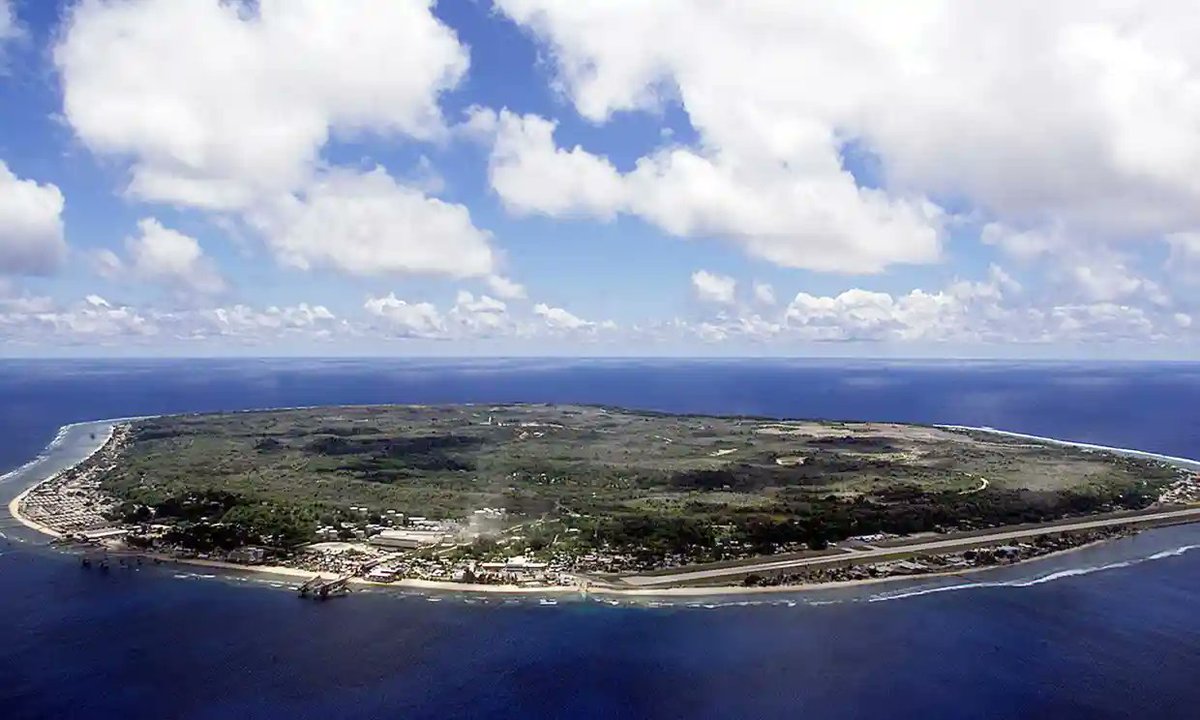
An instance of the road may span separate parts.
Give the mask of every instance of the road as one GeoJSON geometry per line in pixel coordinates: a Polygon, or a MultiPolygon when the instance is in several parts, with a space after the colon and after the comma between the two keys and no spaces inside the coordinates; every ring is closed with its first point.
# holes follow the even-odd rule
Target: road
{"type": "Polygon", "coordinates": [[[1187,509],[1152,513],[1116,518],[1106,518],[1000,532],[984,535],[941,539],[876,549],[854,550],[834,555],[742,564],[737,566],[679,572],[671,575],[629,576],[620,579],[625,583],[637,587],[652,587],[685,584],[731,576],[741,576],[751,573],[773,572],[809,566],[863,561],[907,554],[928,554],[940,551],[990,545],[1044,535],[1114,526],[1200,521],[1200,508],[1187,509]]]}

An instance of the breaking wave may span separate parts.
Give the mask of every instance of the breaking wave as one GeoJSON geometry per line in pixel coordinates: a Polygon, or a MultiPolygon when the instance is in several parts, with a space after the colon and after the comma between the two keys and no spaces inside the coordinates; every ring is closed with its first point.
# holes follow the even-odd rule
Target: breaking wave
{"type": "Polygon", "coordinates": [[[1154,553],[1145,557],[1085,567],[1057,571],[1035,578],[1005,581],[975,582],[929,588],[921,588],[898,592],[877,594],[868,598],[867,602],[880,602],[948,592],[987,588],[1028,588],[1060,580],[1139,565],[1143,563],[1177,557],[1193,550],[1200,549],[1200,545],[1185,545],[1179,547],[1154,553]]]}

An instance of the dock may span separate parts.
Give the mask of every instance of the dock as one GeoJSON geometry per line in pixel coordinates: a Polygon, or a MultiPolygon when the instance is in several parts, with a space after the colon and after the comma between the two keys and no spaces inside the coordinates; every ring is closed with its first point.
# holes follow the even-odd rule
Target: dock
{"type": "Polygon", "coordinates": [[[301,584],[298,589],[298,595],[303,598],[310,597],[314,599],[322,600],[332,597],[349,593],[349,580],[353,577],[351,573],[332,579],[327,579],[319,574],[301,584]]]}

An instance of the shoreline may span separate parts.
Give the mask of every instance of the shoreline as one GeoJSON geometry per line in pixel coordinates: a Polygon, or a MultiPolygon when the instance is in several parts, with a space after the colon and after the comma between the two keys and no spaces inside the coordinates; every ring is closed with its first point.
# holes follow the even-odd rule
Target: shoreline
{"type": "MultiPolygon", "coordinates": [[[[1102,545],[1119,538],[1105,538],[1062,549],[1020,561],[1003,565],[977,566],[959,570],[814,583],[767,586],[696,586],[661,588],[588,587],[586,591],[577,586],[555,586],[535,587],[508,585],[473,584],[415,579],[405,579],[390,583],[380,583],[358,578],[350,578],[347,584],[353,587],[400,591],[422,591],[443,594],[488,594],[502,596],[579,596],[620,597],[651,600],[658,598],[710,598],[756,595],[798,594],[824,590],[848,589],[908,581],[934,580],[973,575],[987,571],[1020,566],[1073,553],[1102,545]]],[[[261,565],[247,565],[196,558],[179,558],[151,553],[122,552],[122,556],[147,558],[159,561],[160,566],[202,567],[234,574],[260,576],[262,580],[279,579],[306,580],[318,575],[330,580],[334,579],[334,574],[312,572],[283,566],[261,565]]]]}
{"type": "Polygon", "coordinates": [[[29,468],[45,456],[48,451],[52,449],[66,437],[70,429],[77,427],[107,423],[108,427],[103,439],[89,452],[74,464],[58,470],[32,484],[16,495],[8,504],[8,510],[11,516],[25,527],[57,539],[64,537],[62,533],[49,526],[29,518],[20,511],[20,505],[33,491],[64,473],[75,468],[91,459],[111,441],[117,425],[122,422],[135,420],[144,418],[119,418],[67,424],[61,427],[55,437],[38,457],[0,477],[1,482],[29,468]]]}
{"type": "MultiPolygon", "coordinates": [[[[655,598],[660,597],[711,597],[793,593],[851,588],[886,583],[963,576],[1000,568],[1026,564],[1099,545],[1117,538],[1105,538],[1003,565],[984,565],[942,572],[906,574],[850,580],[767,586],[718,585],[653,588],[598,586],[532,586],[471,584],[410,578],[390,583],[379,583],[356,577],[348,579],[349,586],[381,589],[429,591],[441,593],[475,593],[534,596],[567,595],[655,598]]],[[[30,485],[8,502],[8,511],[13,518],[27,528],[56,539],[62,538],[63,534],[49,526],[26,517],[20,510],[20,503],[34,490],[88,460],[105,447],[120,423],[162,417],[193,415],[198,413],[173,413],[82,421],[61,426],[55,437],[36,458],[0,476],[1,482],[31,467],[61,442],[72,428],[88,425],[108,424],[105,438],[85,456],[72,465],[58,470],[30,485]]],[[[119,555],[151,559],[160,565],[177,565],[201,567],[233,573],[306,580],[318,575],[333,580],[332,574],[275,565],[246,565],[200,558],[182,558],[154,553],[104,548],[119,555]]],[[[982,432],[1104,452],[1156,460],[1190,470],[1200,469],[1200,461],[1144,451],[1063,440],[991,428],[945,424],[931,424],[935,428],[982,432]]],[[[298,406],[294,407],[248,409],[229,412],[265,412],[295,409],[311,409],[325,406],[298,406]]]]}

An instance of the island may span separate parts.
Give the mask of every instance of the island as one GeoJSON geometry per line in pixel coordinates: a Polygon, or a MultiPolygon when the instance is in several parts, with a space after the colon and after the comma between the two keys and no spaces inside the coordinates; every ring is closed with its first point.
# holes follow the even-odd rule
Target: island
{"type": "Polygon", "coordinates": [[[69,544],[123,556],[264,569],[305,578],[300,592],[324,596],[356,583],[479,589],[645,593],[775,588],[962,571],[1046,555],[1154,525],[1199,520],[1200,476],[1177,463],[978,429],[893,423],[679,415],[594,406],[510,404],[496,405],[326,407],[153,417],[117,424],[103,446],[85,461],[39,484],[13,503],[23,521],[69,544]]]}

